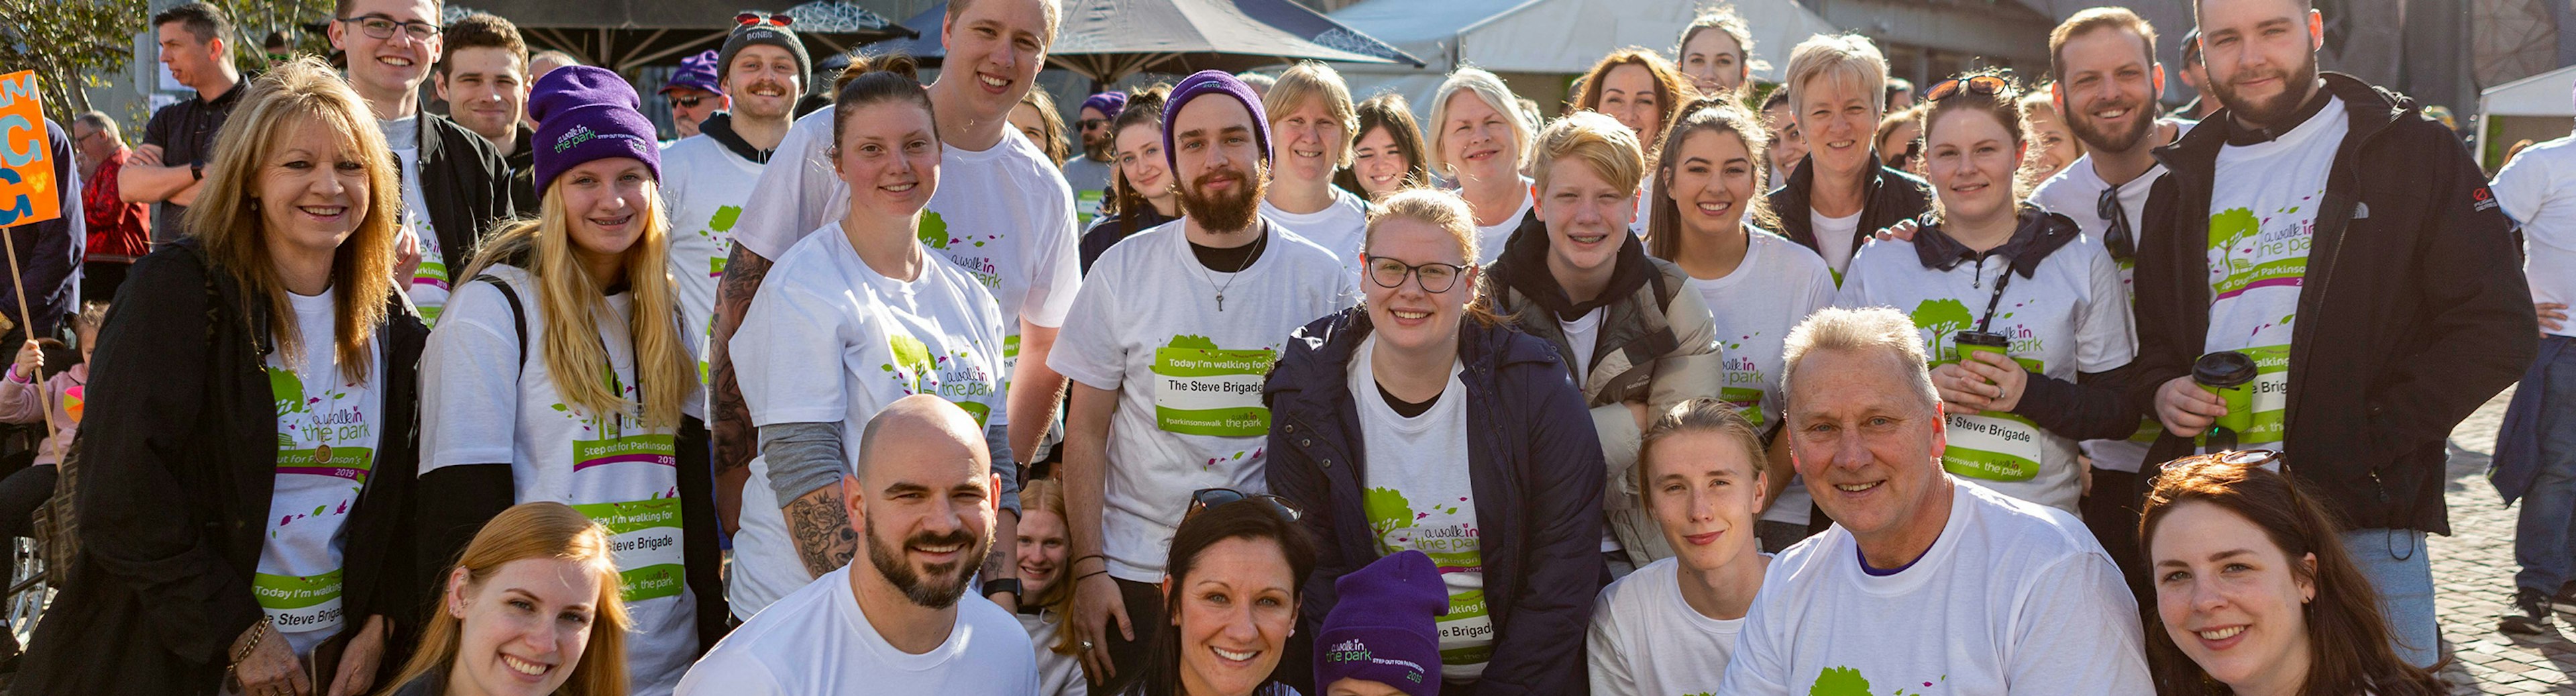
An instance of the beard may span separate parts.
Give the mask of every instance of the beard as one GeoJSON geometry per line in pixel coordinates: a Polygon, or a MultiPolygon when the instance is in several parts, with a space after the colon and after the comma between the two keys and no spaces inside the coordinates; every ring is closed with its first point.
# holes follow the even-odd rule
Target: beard
{"type": "Polygon", "coordinates": [[[912,603],[929,609],[944,609],[954,604],[965,592],[968,580],[978,569],[981,560],[988,551],[988,542],[962,529],[943,535],[923,533],[914,535],[898,543],[889,543],[878,534],[874,518],[869,518],[864,525],[867,538],[867,555],[872,566],[912,603]],[[915,545],[940,546],[960,543],[967,547],[959,562],[928,565],[925,573],[916,572],[903,553],[904,548],[915,545]]]}
{"type": "MultiPolygon", "coordinates": [[[[2238,94],[2232,80],[2221,80],[2212,75],[2209,84],[2211,94],[2238,119],[2272,129],[2281,129],[2296,125],[2288,122],[2313,93],[2319,66],[2314,53],[2308,53],[2297,69],[2284,76],[2282,93],[2256,101],[2238,94]]],[[[2237,78],[2249,77],[2238,74],[2237,78]]]]}
{"type": "MultiPolygon", "coordinates": [[[[2069,112],[2063,115],[2063,120],[2079,141],[2089,150],[2102,150],[2116,152],[2126,152],[2136,146],[2156,124],[2151,112],[2144,109],[2149,100],[2124,100],[2130,113],[2130,126],[2117,132],[2098,130],[2090,113],[2100,108],[2069,112]]],[[[2102,103],[2099,107],[2119,106],[2113,103],[2102,103]]]]}
{"type": "Polygon", "coordinates": [[[1105,132],[1102,136],[1083,138],[1082,143],[1084,155],[1096,161],[1107,162],[1115,158],[1111,156],[1114,146],[1110,138],[1105,132]]]}
{"type": "Polygon", "coordinates": [[[1204,228],[1211,231],[1237,231],[1251,228],[1257,217],[1259,203],[1266,195],[1267,166],[1257,162],[1249,173],[1231,168],[1212,170],[1180,187],[1179,197],[1184,214],[1199,221],[1204,228]],[[1236,185],[1231,193],[1201,194],[1207,182],[1220,175],[1228,175],[1236,179],[1236,185]]]}

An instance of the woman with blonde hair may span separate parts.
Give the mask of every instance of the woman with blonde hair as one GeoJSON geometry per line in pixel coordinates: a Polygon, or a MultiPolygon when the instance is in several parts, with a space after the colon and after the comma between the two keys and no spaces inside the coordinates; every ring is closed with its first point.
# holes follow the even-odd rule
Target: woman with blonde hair
{"type": "Polygon", "coordinates": [[[637,694],[668,693],[696,657],[722,635],[727,610],[719,581],[712,485],[695,360],[681,330],[676,287],[666,268],[668,226],[658,188],[659,156],[633,90],[611,71],[572,65],[550,73],[535,84],[529,107],[540,122],[533,182],[543,194],[540,218],[507,223],[487,242],[451,298],[423,358],[423,499],[439,502],[419,508],[424,568],[444,567],[487,520],[515,503],[553,500],[609,525],[616,532],[621,589],[636,631],[623,656],[637,694]]]}
{"type": "Polygon", "coordinates": [[[1683,31],[1677,44],[1674,59],[1677,70],[1703,94],[1714,94],[1721,91],[1742,91],[1756,69],[1768,70],[1768,66],[1751,57],[1754,45],[1748,24],[1731,5],[1721,4],[1712,10],[1702,13],[1683,31]]]}
{"type": "Polygon", "coordinates": [[[415,366],[428,330],[397,292],[393,270],[399,187],[393,158],[363,101],[330,68],[311,58],[284,63],[255,80],[219,137],[200,192],[185,221],[189,236],[135,263],[119,304],[99,332],[79,454],[80,564],[44,616],[12,689],[18,693],[150,694],[352,694],[374,685],[387,643],[416,605],[406,521],[417,450],[411,431],[415,366]]]}
{"type": "MultiPolygon", "coordinates": [[[[1698,96],[1698,90],[1670,62],[1652,50],[1633,46],[1612,52],[1603,58],[1578,81],[1577,95],[1569,110],[1595,111],[1614,117],[1651,149],[1660,143],[1661,130],[1682,103],[1698,96]]],[[[1650,149],[1646,156],[1650,163],[1654,160],[1656,151],[1650,149]]]]}
{"type": "MultiPolygon", "coordinates": [[[[1332,580],[1403,550],[1426,552],[1439,568],[1448,615],[1439,621],[1439,687],[1446,693],[1581,693],[1583,624],[1599,586],[1600,494],[1604,475],[1582,400],[1546,341],[1514,330],[1484,309],[1472,214],[1456,193],[1414,188],[1385,198],[1372,215],[1364,240],[1364,302],[1297,329],[1264,391],[1272,410],[1266,478],[1270,490],[1310,512],[1301,519],[1323,544],[1307,586],[1298,636],[1289,649],[1299,682],[1312,675],[1299,656],[1340,600],[1332,580]]],[[[1331,646],[1315,646],[1320,661],[1331,646]]]]}
{"type": "Polygon", "coordinates": [[[615,534],[571,506],[553,502],[531,502],[513,506],[492,517],[465,547],[459,560],[440,576],[441,594],[425,625],[422,642],[384,696],[502,695],[623,696],[628,690],[625,644],[632,624],[620,592],[621,580],[613,553],[615,534]]]}
{"type": "Polygon", "coordinates": [[[1519,100],[1498,76],[1480,68],[1466,67],[1453,71],[1435,92],[1426,128],[1433,168],[1454,182],[1458,195],[1470,205],[1482,256],[1472,260],[1481,265],[1492,262],[1510,235],[1530,213],[1534,200],[1530,191],[1532,180],[1522,173],[1537,126],[1518,107],[1519,100]]]}

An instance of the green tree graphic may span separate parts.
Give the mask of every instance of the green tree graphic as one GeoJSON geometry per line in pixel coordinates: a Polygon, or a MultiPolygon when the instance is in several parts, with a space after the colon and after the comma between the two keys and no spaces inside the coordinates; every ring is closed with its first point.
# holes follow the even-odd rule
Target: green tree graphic
{"type": "Polygon", "coordinates": [[[924,376],[932,373],[936,366],[928,348],[923,342],[909,335],[895,334],[888,337],[889,349],[896,363],[881,366],[882,370],[893,373],[908,393],[920,393],[924,376]]]}
{"type": "Polygon", "coordinates": [[[1204,350],[1219,350],[1220,348],[1213,340],[1203,336],[1195,335],[1176,335],[1166,346],[1173,348],[1199,349],[1204,350]]]}
{"type": "Polygon", "coordinates": [[[729,232],[738,219],[742,209],[738,206],[722,206],[709,218],[708,227],[715,232],[729,232]]]}
{"type": "Polygon", "coordinates": [[[1975,321],[1974,317],[1963,303],[1955,299],[1938,299],[1922,301],[1909,317],[1917,327],[1933,333],[1929,347],[1938,360],[1956,360],[1956,350],[1948,338],[1953,334],[1972,329],[1975,321]]]}
{"type": "Polygon", "coordinates": [[[2250,259],[2239,259],[2239,243],[2244,243],[2260,232],[2260,222],[2249,208],[2232,208],[2210,216],[2208,238],[2215,240],[2224,240],[2218,245],[2227,274],[2233,275],[2252,267],[2255,263],[2250,259]]]}
{"type": "Polygon", "coordinates": [[[936,249],[947,249],[951,240],[947,232],[948,227],[938,212],[926,212],[923,216],[918,233],[919,239],[925,244],[936,249]]]}
{"type": "Polygon", "coordinates": [[[1824,668],[1809,690],[1809,696],[1871,696],[1870,683],[1857,669],[1845,667],[1824,668]]]}

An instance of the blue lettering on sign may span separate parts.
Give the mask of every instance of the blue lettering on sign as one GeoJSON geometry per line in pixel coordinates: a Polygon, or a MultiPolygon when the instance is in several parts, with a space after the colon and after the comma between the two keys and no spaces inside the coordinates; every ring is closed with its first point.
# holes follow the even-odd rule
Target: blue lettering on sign
{"type": "Polygon", "coordinates": [[[0,80],[0,107],[13,105],[20,99],[37,99],[37,87],[33,73],[16,80],[0,80]]]}
{"type": "MultiPolygon", "coordinates": [[[[0,207],[0,227],[8,226],[23,216],[33,215],[32,203],[26,194],[17,194],[15,201],[6,207],[0,207]]],[[[0,183],[13,185],[24,183],[14,170],[0,169],[0,183]]]]}
{"type": "Polygon", "coordinates": [[[22,167],[33,161],[39,154],[45,134],[23,115],[13,114],[5,117],[0,117],[0,141],[5,141],[5,145],[0,145],[0,161],[11,167],[22,167]],[[32,137],[22,140],[15,134],[21,130],[34,132],[32,137]]]}

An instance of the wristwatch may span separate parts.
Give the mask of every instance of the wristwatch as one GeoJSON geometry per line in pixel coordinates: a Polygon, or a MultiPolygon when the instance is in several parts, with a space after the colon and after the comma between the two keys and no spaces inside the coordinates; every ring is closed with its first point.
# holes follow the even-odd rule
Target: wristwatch
{"type": "Polygon", "coordinates": [[[190,169],[192,176],[192,181],[202,181],[203,177],[203,168],[202,164],[191,164],[190,169]]]}
{"type": "Polygon", "coordinates": [[[1015,578],[992,579],[981,584],[979,594],[988,598],[996,593],[1007,592],[1013,595],[1015,599],[1020,597],[1022,593],[1022,586],[1021,581],[1015,578]]]}

